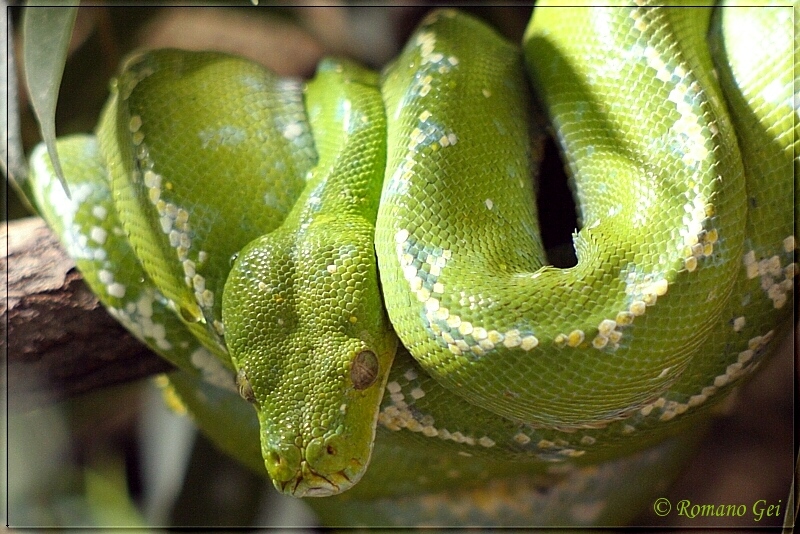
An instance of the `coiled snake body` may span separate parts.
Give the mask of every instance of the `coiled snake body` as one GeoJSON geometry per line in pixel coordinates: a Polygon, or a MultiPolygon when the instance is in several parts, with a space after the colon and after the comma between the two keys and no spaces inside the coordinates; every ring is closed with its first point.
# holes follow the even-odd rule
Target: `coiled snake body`
{"type": "Polygon", "coordinates": [[[398,58],[379,75],[345,60],[327,59],[307,85],[278,77],[244,60],[220,54],[162,50],[134,56],[116,80],[96,135],[62,139],[58,146],[73,198],[66,199],[42,148],[31,156],[37,202],[112,315],[181,370],[171,376],[172,387],[218,444],[256,469],[266,469],[278,490],[297,496],[335,496],[312,503],[325,522],[363,524],[593,524],[624,521],[649,494],[637,489],[641,479],[668,476],[694,434],[672,437],[700,424],[710,408],[756,367],[790,318],[796,267],[792,196],[795,146],[791,7],[721,9],[711,24],[711,10],[648,7],[560,8],[538,5],[525,36],[523,51],[538,103],[529,98],[522,51],[476,20],[454,11],[436,11],[423,22],[398,58]],[[545,110],[573,178],[581,228],[575,237],[577,265],[563,270],[548,266],[539,234],[532,181],[543,137],[532,116],[535,105],[545,110]],[[256,407],[257,422],[235,391],[256,407]],[[740,39],[741,16],[753,37],[740,39]],[[715,66],[706,40],[709,23],[715,66]]]}

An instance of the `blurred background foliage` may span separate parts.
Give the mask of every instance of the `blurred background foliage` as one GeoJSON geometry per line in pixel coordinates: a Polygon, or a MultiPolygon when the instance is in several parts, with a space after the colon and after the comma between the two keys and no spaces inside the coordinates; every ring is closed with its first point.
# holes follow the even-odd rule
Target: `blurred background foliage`
{"type": "MultiPolygon", "coordinates": [[[[117,526],[146,527],[179,526],[297,526],[313,530],[316,520],[303,502],[277,494],[264,476],[251,472],[217,451],[197,430],[186,415],[165,406],[159,379],[112,387],[60,403],[8,413],[7,442],[8,488],[6,518],[11,527],[117,526]]],[[[123,57],[134,49],[170,47],[220,50],[245,56],[287,76],[309,78],[321,56],[333,54],[354,58],[376,69],[389,62],[430,7],[420,1],[408,1],[399,7],[358,7],[336,2],[320,7],[312,0],[304,0],[295,7],[281,7],[262,1],[256,8],[248,2],[232,2],[227,6],[149,2],[135,6],[85,1],[78,13],[60,93],[56,120],[58,135],[92,131],[107,96],[109,83],[123,57]]],[[[793,468],[793,338],[789,336],[777,358],[727,406],[726,413],[715,423],[709,442],[668,496],[677,499],[705,494],[705,502],[748,504],[760,498],[786,505],[793,468]]],[[[554,145],[549,145],[540,189],[548,201],[540,204],[541,218],[559,222],[546,228],[545,242],[551,247],[570,241],[575,215],[554,145]]],[[[530,15],[530,7],[486,4],[467,9],[499,29],[512,41],[519,42],[530,15]]],[[[28,103],[23,79],[19,74],[18,98],[22,141],[26,155],[41,138],[28,103]]],[[[16,67],[21,65],[20,21],[24,8],[13,4],[9,10],[16,67]]],[[[29,215],[25,207],[8,189],[7,219],[29,215]]],[[[650,511],[644,511],[639,524],[677,525],[682,518],[659,519],[650,511]]],[[[687,526],[720,524],[710,521],[684,520],[687,526]]]]}

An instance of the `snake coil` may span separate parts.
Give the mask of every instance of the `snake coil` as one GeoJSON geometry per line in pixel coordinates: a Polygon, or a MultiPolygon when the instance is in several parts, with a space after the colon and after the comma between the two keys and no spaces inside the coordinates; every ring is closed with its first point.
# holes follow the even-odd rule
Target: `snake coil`
{"type": "Polygon", "coordinates": [[[456,11],[438,10],[425,19],[396,60],[379,75],[345,59],[325,59],[310,82],[283,79],[248,61],[222,54],[161,50],[133,55],[121,69],[95,135],[72,136],[57,143],[72,197],[66,198],[42,146],[30,156],[36,201],[105,306],[134,334],[181,369],[169,377],[175,392],[218,445],[270,477],[281,492],[310,498],[325,524],[592,524],[624,522],[650,494],[633,489],[644,479],[669,477],[712,407],[756,368],[790,321],[796,271],[792,192],[797,144],[792,71],[792,7],[707,9],[636,6],[558,8],[539,2],[519,50],[482,23],[456,11]],[[539,233],[533,181],[543,137],[533,113],[543,110],[561,147],[579,208],[575,267],[549,267],[539,233]]]}

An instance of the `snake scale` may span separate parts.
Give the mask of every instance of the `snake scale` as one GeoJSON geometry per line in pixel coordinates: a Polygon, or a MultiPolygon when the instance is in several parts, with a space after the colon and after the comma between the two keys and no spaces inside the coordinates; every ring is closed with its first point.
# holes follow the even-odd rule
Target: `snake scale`
{"type": "Polygon", "coordinates": [[[792,59],[794,6],[702,8],[654,7],[639,1],[610,7],[556,7],[538,3],[520,49],[477,20],[453,10],[436,10],[423,21],[398,57],[379,74],[345,59],[325,58],[311,81],[285,80],[246,60],[220,53],[161,50],[135,54],[121,68],[95,134],[61,138],[57,146],[72,197],[67,198],[41,145],[30,156],[36,202],[110,313],[181,371],[170,375],[171,390],[220,447],[269,477],[279,491],[309,500],[325,524],[616,524],[627,521],[652,494],[642,480],[670,478],[714,405],[757,368],[790,322],[796,273],[793,194],[798,133],[792,59]],[[545,132],[543,116],[561,148],[578,208],[574,267],[550,267],[539,234],[534,180],[545,132]]]}

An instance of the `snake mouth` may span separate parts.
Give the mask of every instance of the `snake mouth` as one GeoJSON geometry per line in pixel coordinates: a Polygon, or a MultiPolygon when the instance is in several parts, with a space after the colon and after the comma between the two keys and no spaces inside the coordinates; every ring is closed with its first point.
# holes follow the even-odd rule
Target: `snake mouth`
{"type": "Polygon", "coordinates": [[[325,497],[335,495],[348,489],[354,485],[357,480],[348,475],[344,469],[340,471],[323,475],[315,471],[309,466],[308,462],[304,460],[301,463],[300,469],[294,479],[286,481],[280,483],[279,491],[285,494],[300,498],[305,497],[325,497]]]}
{"type": "Polygon", "coordinates": [[[336,495],[350,489],[360,480],[364,473],[369,460],[369,453],[366,459],[356,456],[350,451],[344,452],[344,448],[338,439],[323,440],[316,438],[304,447],[289,443],[285,440],[277,444],[265,443],[263,455],[266,468],[275,488],[281,493],[295,497],[320,497],[336,495]]]}

